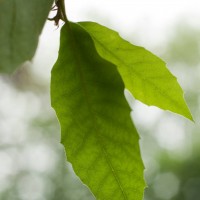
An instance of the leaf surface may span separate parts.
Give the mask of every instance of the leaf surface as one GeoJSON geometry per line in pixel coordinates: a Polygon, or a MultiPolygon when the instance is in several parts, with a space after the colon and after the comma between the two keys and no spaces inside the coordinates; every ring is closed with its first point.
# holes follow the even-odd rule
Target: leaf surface
{"type": "Polygon", "coordinates": [[[64,25],[61,31],[61,37],[59,55],[58,59],[52,70],[51,87],[51,98],[52,106],[55,110],[61,125],[61,141],[65,148],[68,160],[72,163],[75,172],[86,185],[88,185],[97,199],[106,200],[141,200],[142,198],[145,185],[143,178],[143,164],[141,158],[138,142],[139,139],[138,134],[130,118],[130,109],[123,95],[124,87],[123,82],[114,65],[103,59],[97,53],[92,40],[88,33],[77,24],[71,24],[70,26],[64,25]]]}
{"type": "Polygon", "coordinates": [[[0,34],[0,72],[10,72],[14,71],[17,67],[25,61],[31,60],[34,55],[35,51],[37,47],[39,36],[41,32],[51,7],[53,0],[31,0],[33,1],[25,0],[0,0],[0,25],[1,29],[0,34]]]}
{"type": "Polygon", "coordinates": [[[125,87],[133,94],[135,98],[148,105],[153,105],[165,110],[168,110],[182,115],[192,120],[192,117],[183,97],[183,92],[180,86],[177,81],[176,77],[174,77],[166,67],[166,64],[159,58],[150,52],[143,48],[138,46],[133,45],[121,38],[118,33],[106,27],[93,22],[82,22],[78,24],[80,24],[91,36],[95,43],[96,48],[101,57],[116,65],[121,76],[125,84],[125,87]]]}

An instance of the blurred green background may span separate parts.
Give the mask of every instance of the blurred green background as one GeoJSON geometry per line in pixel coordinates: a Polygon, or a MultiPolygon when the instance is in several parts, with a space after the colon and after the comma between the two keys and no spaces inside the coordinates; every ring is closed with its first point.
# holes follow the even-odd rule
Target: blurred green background
{"type": "MultiPolygon", "coordinates": [[[[139,3],[135,1],[103,1],[95,5],[89,0],[84,3],[77,0],[73,2],[67,1],[69,8],[69,19],[75,21],[82,19],[96,21],[104,24],[119,31],[123,37],[135,44],[144,46],[165,60],[169,69],[177,76],[178,80],[185,92],[185,97],[193,115],[195,124],[182,117],[154,107],[149,107],[131,98],[132,116],[141,137],[140,143],[142,156],[146,167],[144,174],[148,187],[145,191],[144,200],[200,200],[200,194],[200,115],[199,111],[200,105],[200,26],[197,22],[196,10],[185,5],[185,10],[191,10],[192,16],[180,9],[179,3],[170,3],[163,6],[154,0],[151,4],[144,0],[139,3]],[[163,13],[168,13],[168,18],[163,13]]],[[[50,106],[49,92],[50,70],[57,56],[59,31],[48,21],[41,36],[36,55],[31,63],[25,63],[12,75],[0,75],[0,89],[1,93],[0,102],[0,200],[91,200],[95,199],[86,186],[76,177],[70,164],[66,162],[64,149],[60,143],[60,129],[54,112],[50,106]]]]}

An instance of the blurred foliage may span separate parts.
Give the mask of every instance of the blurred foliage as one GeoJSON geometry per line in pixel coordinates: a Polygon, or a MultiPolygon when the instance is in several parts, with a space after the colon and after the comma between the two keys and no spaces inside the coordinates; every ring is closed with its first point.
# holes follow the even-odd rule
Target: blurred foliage
{"type": "Polygon", "coordinates": [[[175,200],[184,200],[199,199],[200,195],[200,189],[199,191],[200,185],[200,152],[193,149],[188,158],[183,160],[179,160],[178,158],[173,158],[172,156],[168,155],[166,151],[162,151],[157,159],[160,165],[160,167],[155,176],[148,177],[150,182],[149,187],[146,191],[145,195],[147,200],[162,200],[166,199],[175,200]]]}
{"type": "MultiPolygon", "coordinates": [[[[188,121],[184,121],[183,126],[186,133],[184,147],[179,151],[179,156],[176,151],[169,151],[159,148],[155,155],[154,160],[156,160],[158,165],[155,171],[152,173],[147,170],[152,166],[148,165],[146,173],[146,179],[149,187],[145,191],[145,200],[196,200],[200,198],[200,151],[199,144],[200,139],[199,130],[199,122],[200,118],[199,109],[199,93],[200,77],[199,73],[200,65],[200,30],[189,25],[185,24],[179,24],[176,31],[173,36],[166,44],[168,45],[167,50],[163,56],[171,68],[177,75],[184,86],[187,100],[194,116],[195,124],[188,123],[188,121]]],[[[173,135],[177,135],[175,131],[173,135]]],[[[178,123],[175,120],[174,123],[178,123]]]]}
{"type": "Polygon", "coordinates": [[[0,87],[2,91],[2,97],[0,103],[0,132],[1,137],[0,146],[0,199],[5,200],[79,200],[90,200],[95,199],[86,186],[82,184],[78,177],[74,173],[69,163],[66,163],[64,149],[59,142],[60,141],[59,126],[54,113],[51,109],[50,105],[48,84],[42,81],[38,80],[36,76],[32,73],[30,65],[28,63],[18,70],[12,75],[4,75],[0,77],[0,87]],[[18,105],[19,109],[10,107],[6,108],[5,105],[10,103],[14,105],[18,105]],[[10,130],[6,130],[6,126],[12,126],[12,121],[15,126],[11,127],[10,130]],[[6,102],[7,97],[12,102],[6,102]],[[21,112],[21,116],[14,113],[21,112]],[[18,98],[21,103],[17,104],[18,98]],[[5,126],[1,126],[4,122],[5,126]],[[20,128],[22,124],[23,128],[20,128]]]}
{"type": "MultiPolygon", "coordinates": [[[[12,76],[0,76],[0,83],[1,96],[0,105],[0,199],[5,200],[94,200],[94,198],[86,186],[82,184],[73,171],[70,165],[65,162],[65,155],[63,147],[59,143],[60,139],[58,123],[54,113],[50,108],[48,83],[38,80],[37,75],[33,74],[29,65],[27,63],[12,76]],[[17,107],[5,106],[9,103],[13,103],[22,102],[17,107]],[[22,109],[22,117],[17,114],[22,109]]],[[[198,200],[200,197],[200,136],[199,132],[200,128],[200,116],[199,112],[200,104],[199,96],[200,86],[200,31],[190,25],[180,24],[174,34],[166,43],[167,44],[166,51],[162,56],[175,74],[185,91],[187,101],[192,111],[195,120],[195,124],[183,119],[165,113],[158,117],[155,123],[152,123],[148,126],[143,122],[137,125],[142,138],[141,145],[143,157],[146,166],[145,175],[148,186],[145,192],[145,200],[198,200]],[[166,150],[159,144],[157,131],[160,124],[164,121],[167,127],[169,117],[176,126],[180,126],[183,130],[182,134],[185,138],[182,149],[166,150]]],[[[175,130],[174,137],[178,134],[175,130]]]]}
{"type": "Polygon", "coordinates": [[[166,53],[165,54],[167,61],[174,64],[174,63],[178,63],[183,65],[187,65],[187,67],[194,67],[199,64],[200,50],[200,29],[184,23],[180,23],[175,29],[174,33],[171,37],[169,43],[167,43],[168,48],[166,53]]]}

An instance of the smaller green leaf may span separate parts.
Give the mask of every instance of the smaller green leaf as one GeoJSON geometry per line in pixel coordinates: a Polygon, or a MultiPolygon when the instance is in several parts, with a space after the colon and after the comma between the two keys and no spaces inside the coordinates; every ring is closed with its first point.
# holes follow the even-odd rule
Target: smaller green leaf
{"type": "Polygon", "coordinates": [[[137,99],[148,105],[153,105],[165,110],[167,110],[183,115],[192,121],[192,117],[183,97],[183,92],[180,86],[177,81],[176,77],[174,77],[166,67],[166,64],[159,58],[150,52],[143,48],[138,46],[133,45],[123,39],[119,36],[117,32],[111,30],[104,26],[91,22],[82,22],[78,23],[91,35],[95,44],[97,50],[101,57],[107,60],[116,65],[121,76],[125,84],[125,86],[134,96],[137,99]]]}

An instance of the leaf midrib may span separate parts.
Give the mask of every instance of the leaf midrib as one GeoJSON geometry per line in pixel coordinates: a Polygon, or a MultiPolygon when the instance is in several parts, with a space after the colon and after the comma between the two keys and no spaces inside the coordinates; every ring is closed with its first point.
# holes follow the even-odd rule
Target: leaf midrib
{"type": "Polygon", "coordinates": [[[15,31],[14,31],[16,28],[16,13],[17,15],[16,6],[16,1],[14,0],[12,5],[13,12],[11,12],[12,16],[11,26],[10,31],[10,46],[9,44],[10,50],[10,59],[12,63],[14,60],[14,35],[15,31]]]}

